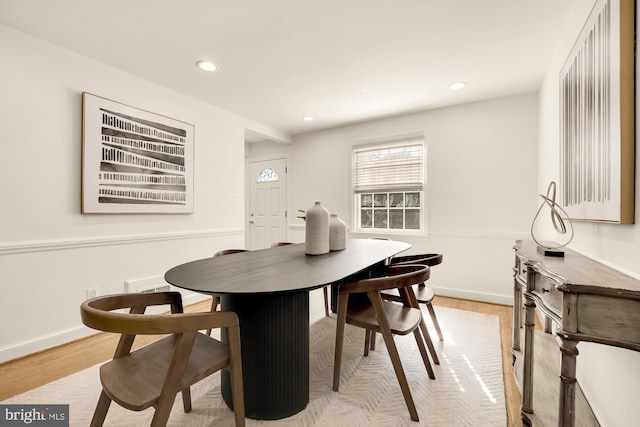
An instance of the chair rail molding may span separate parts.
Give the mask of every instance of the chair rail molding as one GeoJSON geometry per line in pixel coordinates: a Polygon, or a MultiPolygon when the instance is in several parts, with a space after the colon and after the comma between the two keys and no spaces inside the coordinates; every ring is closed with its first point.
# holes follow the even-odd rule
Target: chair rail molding
{"type": "Polygon", "coordinates": [[[152,242],[174,240],[215,237],[229,235],[243,234],[245,232],[244,228],[231,228],[227,229],[214,229],[192,230],[177,232],[122,235],[116,236],[99,236],[83,238],[54,239],[44,240],[35,240],[19,242],[0,243],[0,256],[5,255],[32,252],[39,252],[68,249],[75,249],[89,247],[146,243],[152,242]]]}

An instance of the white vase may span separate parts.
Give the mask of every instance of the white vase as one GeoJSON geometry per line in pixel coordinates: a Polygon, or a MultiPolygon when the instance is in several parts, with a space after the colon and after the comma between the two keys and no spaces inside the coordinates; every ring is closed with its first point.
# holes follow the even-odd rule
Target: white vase
{"type": "Polygon", "coordinates": [[[346,224],[335,214],[330,214],[329,229],[330,251],[337,251],[346,249],[346,224]]]}
{"type": "Polygon", "coordinates": [[[328,210],[322,206],[321,202],[315,202],[314,206],[310,208],[306,211],[305,230],[305,253],[311,255],[319,255],[328,253],[330,251],[329,238],[329,223],[330,215],[328,210]]]}

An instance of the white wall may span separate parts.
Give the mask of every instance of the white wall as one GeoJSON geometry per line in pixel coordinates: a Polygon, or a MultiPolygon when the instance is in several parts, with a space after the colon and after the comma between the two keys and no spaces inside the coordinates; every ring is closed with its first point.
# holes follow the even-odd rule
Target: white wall
{"type": "Polygon", "coordinates": [[[2,291],[2,309],[0,313],[0,362],[82,336],[89,332],[80,322],[79,305],[85,298],[85,288],[99,287],[101,294],[124,292],[124,280],[163,276],[165,271],[180,263],[208,256],[225,247],[241,247],[244,243],[244,136],[246,128],[283,140],[281,133],[50,44],[0,25],[0,56],[2,60],[0,87],[0,119],[2,158],[0,196],[0,284],[2,291]],[[184,121],[195,125],[195,213],[179,215],[85,215],[80,214],[82,102],[80,94],[84,91],[184,121]]]}
{"type": "MultiPolygon", "coordinates": [[[[170,267],[189,260],[206,257],[220,248],[244,245],[243,207],[244,193],[244,133],[247,128],[276,140],[288,140],[286,135],[0,25],[0,55],[2,59],[0,86],[0,119],[2,158],[0,197],[0,279],[3,306],[0,317],[0,362],[89,333],[80,325],[79,306],[88,287],[99,286],[102,294],[122,291],[124,280],[160,276],[170,267]],[[190,215],[80,215],[81,115],[81,93],[86,91],[196,125],[195,213],[190,215]]],[[[292,145],[257,143],[249,145],[246,157],[262,157],[284,152],[290,154],[290,210],[306,209],[317,199],[351,224],[350,148],[353,141],[418,131],[426,134],[428,162],[428,236],[405,239],[414,245],[413,252],[442,251],[446,261],[433,272],[432,284],[443,294],[506,303],[511,303],[513,253],[510,246],[515,238],[525,238],[538,201],[536,194],[545,192],[548,181],[558,179],[558,72],[594,1],[576,0],[574,18],[550,65],[538,98],[532,93],[402,116],[297,136],[292,145]]],[[[604,426],[633,425],[632,408],[640,399],[640,354],[582,342],[578,361],[579,375],[604,426]]],[[[577,223],[573,248],[640,277],[640,227],[577,223]]],[[[291,214],[291,239],[301,241],[302,223],[291,214]]],[[[640,211],[640,197],[636,196],[636,211],[640,211]]]]}
{"type": "MultiPolygon", "coordinates": [[[[535,200],[532,196],[536,190],[538,113],[537,92],[519,95],[434,110],[294,136],[292,145],[263,142],[248,145],[247,155],[253,158],[267,157],[282,153],[290,154],[289,172],[290,210],[306,209],[319,200],[333,213],[337,213],[352,229],[351,160],[351,145],[355,141],[419,132],[425,133],[427,152],[427,188],[426,192],[428,235],[419,237],[389,236],[413,244],[412,253],[439,252],[444,253],[444,263],[433,270],[431,284],[439,294],[507,304],[512,304],[513,280],[511,272],[514,257],[512,249],[514,239],[527,237],[529,226],[535,212],[535,200]]],[[[302,222],[290,214],[291,241],[304,241],[302,222]]]]}
{"type": "MultiPolygon", "coordinates": [[[[589,399],[601,424],[608,427],[638,425],[637,417],[632,409],[640,402],[640,354],[632,351],[588,343],[578,344],[580,354],[578,358],[578,379],[589,399]]],[[[595,2],[591,0],[577,0],[574,5],[573,18],[566,30],[565,36],[559,40],[558,47],[548,68],[540,93],[540,126],[538,191],[544,193],[549,181],[557,181],[559,176],[559,94],[558,75],[595,2]]],[[[575,237],[569,247],[640,279],[640,227],[636,225],[612,225],[596,223],[574,223],[575,237]]],[[[636,173],[635,211],[637,220],[640,209],[640,174],[636,173]]],[[[640,109],[636,100],[636,136],[640,129],[640,109]]],[[[636,164],[640,164],[640,150],[636,146],[636,164]]],[[[640,74],[636,61],[636,80],[640,74]]],[[[636,9],[636,22],[640,15],[636,9]]]]}

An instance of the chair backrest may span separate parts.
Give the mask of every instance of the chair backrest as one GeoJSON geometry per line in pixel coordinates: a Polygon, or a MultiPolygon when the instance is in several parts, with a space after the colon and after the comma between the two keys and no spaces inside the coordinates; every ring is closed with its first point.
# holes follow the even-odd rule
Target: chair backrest
{"type": "Polygon", "coordinates": [[[238,253],[245,252],[249,251],[246,249],[225,249],[217,252],[212,256],[214,257],[233,254],[238,253]]]}
{"type": "Polygon", "coordinates": [[[417,264],[388,265],[374,271],[371,276],[363,279],[348,283],[341,284],[339,290],[340,294],[347,293],[359,293],[392,289],[399,289],[408,287],[428,280],[430,274],[430,270],[429,266],[417,264]]]}
{"type": "Polygon", "coordinates": [[[420,254],[414,255],[398,256],[392,257],[391,262],[392,265],[397,265],[418,264],[430,266],[430,267],[441,264],[443,260],[443,255],[439,253],[431,253],[429,254],[420,254]]]}
{"type": "Polygon", "coordinates": [[[84,324],[94,329],[126,335],[154,335],[177,334],[196,331],[208,328],[233,327],[239,325],[237,316],[234,312],[198,313],[183,313],[181,294],[177,292],[161,292],[159,293],[119,294],[98,297],[86,301],[81,304],[81,317],[84,324]],[[172,315],[160,314],[143,314],[148,306],[170,305],[172,315]],[[120,312],[121,309],[129,309],[129,313],[120,312]]]}

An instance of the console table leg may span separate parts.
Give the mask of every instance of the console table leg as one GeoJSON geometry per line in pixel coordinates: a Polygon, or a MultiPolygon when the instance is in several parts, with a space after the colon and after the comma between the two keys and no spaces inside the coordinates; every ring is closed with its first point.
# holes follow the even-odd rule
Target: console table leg
{"type": "Polygon", "coordinates": [[[559,427],[573,427],[575,424],[575,395],[576,373],[576,358],[579,353],[577,349],[578,341],[569,338],[559,334],[562,343],[560,348],[561,354],[560,392],[559,407],[559,414],[558,423],[559,427]]]}
{"type": "Polygon", "coordinates": [[[513,327],[512,348],[513,352],[521,350],[520,341],[520,336],[522,305],[522,290],[520,285],[516,279],[514,279],[514,294],[513,317],[513,327]]]}
{"type": "Polygon", "coordinates": [[[552,332],[553,327],[553,323],[552,319],[548,316],[545,315],[545,320],[544,329],[545,333],[547,333],[551,334],[553,331],[552,332]]]}
{"type": "Polygon", "coordinates": [[[534,358],[534,343],[535,313],[536,305],[532,298],[525,297],[525,338],[523,364],[522,395],[522,412],[532,414],[533,412],[533,380],[534,358]]]}

